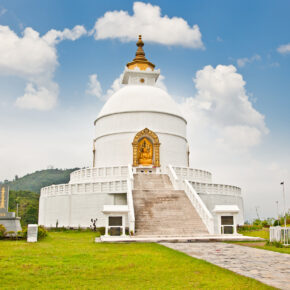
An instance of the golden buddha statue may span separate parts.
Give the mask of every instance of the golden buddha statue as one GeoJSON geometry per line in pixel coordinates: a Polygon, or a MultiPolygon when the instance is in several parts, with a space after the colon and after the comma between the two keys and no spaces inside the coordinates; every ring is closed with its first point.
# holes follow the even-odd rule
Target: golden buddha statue
{"type": "Polygon", "coordinates": [[[153,155],[152,145],[146,138],[142,140],[139,145],[139,154],[138,163],[142,165],[152,165],[153,161],[152,159],[153,155]]]}

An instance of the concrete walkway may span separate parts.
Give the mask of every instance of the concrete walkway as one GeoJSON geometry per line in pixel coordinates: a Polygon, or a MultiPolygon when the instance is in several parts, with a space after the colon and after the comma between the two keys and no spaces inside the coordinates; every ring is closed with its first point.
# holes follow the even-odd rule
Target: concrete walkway
{"type": "Polygon", "coordinates": [[[187,236],[189,237],[181,236],[140,236],[101,236],[100,238],[96,238],[96,242],[127,242],[125,243],[132,242],[142,242],[142,243],[146,242],[153,243],[151,242],[162,243],[170,242],[173,243],[180,243],[211,242],[234,241],[253,241],[251,242],[260,241],[264,241],[264,239],[257,237],[251,237],[240,235],[205,235],[187,236]]]}
{"type": "Polygon", "coordinates": [[[165,246],[185,253],[193,257],[205,260],[211,263],[230,270],[239,274],[250,277],[272,286],[282,289],[290,289],[290,255],[254,248],[232,244],[220,243],[161,243],[165,246]]]}

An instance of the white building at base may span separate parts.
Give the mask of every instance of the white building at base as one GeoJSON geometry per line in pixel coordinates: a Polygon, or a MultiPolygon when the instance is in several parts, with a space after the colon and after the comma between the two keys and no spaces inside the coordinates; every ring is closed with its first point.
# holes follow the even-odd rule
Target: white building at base
{"type": "Polygon", "coordinates": [[[72,171],[69,184],[53,185],[41,189],[39,208],[39,224],[48,227],[88,227],[92,224],[91,219],[97,219],[97,227],[104,227],[112,234],[120,231],[124,234],[126,227],[130,233],[153,235],[169,235],[174,232],[180,235],[194,235],[200,232],[212,234],[235,233],[236,224],[244,224],[243,209],[243,201],[240,187],[212,183],[212,173],[189,167],[189,147],[186,134],[187,123],[178,109],[177,105],[168,93],[155,85],[160,73],[145,57],[142,39],[138,37],[136,57],[133,62],[128,63],[123,75],[123,87],[110,97],[94,122],[95,128],[93,167],[72,171]]]}

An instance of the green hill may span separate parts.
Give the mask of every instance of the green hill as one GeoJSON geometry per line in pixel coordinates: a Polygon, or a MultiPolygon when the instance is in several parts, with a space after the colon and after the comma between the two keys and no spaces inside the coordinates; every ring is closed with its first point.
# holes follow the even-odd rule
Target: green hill
{"type": "Polygon", "coordinates": [[[18,205],[18,214],[21,218],[21,222],[22,226],[26,226],[28,224],[37,224],[38,222],[38,216],[39,198],[39,194],[37,193],[32,192],[28,191],[11,191],[10,189],[9,194],[9,211],[16,212],[17,208],[17,203],[18,205]]]}
{"type": "Polygon", "coordinates": [[[77,170],[78,168],[72,169],[50,169],[38,171],[24,176],[20,178],[16,177],[13,181],[5,181],[4,183],[9,185],[9,211],[16,212],[18,203],[18,214],[21,218],[21,222],[22,226],[33,223],[33,224],[38,223],[38,217],[39,195],[41,188],[47,186],[54,184],[58,184],[67,183],[69,180],[71,172],[77,170]]]}
{"type": "Polygon", "coordinates": [[[77,167],[73,169],[49,169],[33,172],[35,173],[28,174],[20,178],[16,177],[14,181],[9,181],[8,183],[10,190],[17,191],[21,190],[22,191],[29,191],[39,193],[41,188],[47,186],[54,184],[60,184],[69,182],[70,173],[78,169],[77,167]]]}

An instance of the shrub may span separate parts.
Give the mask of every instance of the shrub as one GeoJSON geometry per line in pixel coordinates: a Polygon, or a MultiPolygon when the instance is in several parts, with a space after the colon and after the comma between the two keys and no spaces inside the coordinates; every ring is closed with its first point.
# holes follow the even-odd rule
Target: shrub
{"type": "Polygon", "coordinates": [[[267,227],[268,226],[268,222],[265,220],[263,221],[261,222],[263,223],[261,223],[263,227],[267,227]]]}
{"type": "Polygon", "coordinates": [[[1,239],[5,238],[6,234],[6,229],[1,223],[0,226],[0,239],[1,239]]]}
{"type": "Polygon", "coordinates": [[[273,242],[267,241],[266,244],[268,246],[273,246],[279,248],[283,248],[284,247],[282,243],[277,241],[273,242]]]}
{"type": "Polygon", "coordinates": [[[253,221],[253,225],[258,226],[256,225],[261,225],[262,221],[259,219],[257,219],[253,221]]]}
{"type": "Polygon", "coordinates": [[[23,227],[22,231],[22,235],[23,239],[27,239],[27,226],[25,227],[23,227]]]}
{"type": "Polygon", "coordinates": [[[239,231],[237,232],[248,231],[255,231],[260,230],[264,227],[261,225],[238,225],[237,229],[239,231]]]}
{"type": "Polygon", "coordinates": [[[40,240],[46,237],[48,234],[47,230],[42,226],[38,226],[38,240],[40,240]]]}
{"type": "Polygon", "coordinates": [[[105,235],[105,227],[99,227],[98,230],[101,234],[101,235],[105,235]]]}
{"type": "Polygon", "coordinates": [[[96,237],[101,237],[101,233],[99,231],[97,232],[96,233],[96,237]]]}

